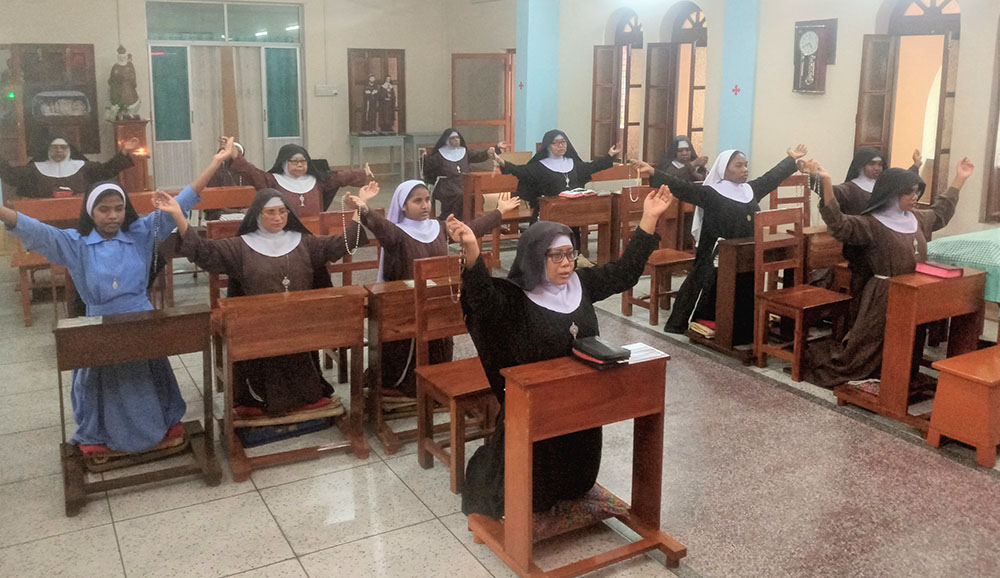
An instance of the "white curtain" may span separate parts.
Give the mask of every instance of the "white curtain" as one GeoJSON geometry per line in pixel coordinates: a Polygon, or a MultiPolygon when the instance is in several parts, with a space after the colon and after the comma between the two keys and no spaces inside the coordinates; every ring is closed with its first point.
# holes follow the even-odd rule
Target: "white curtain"
{"type": "Polygon", "coordinates": [[[264,152],[264,132],[263,85],[261,59],[261,47],[236,47],[234,51],[234,59],[237,115],[239,134],[239,142],[244,146],[246,158],[252,163],[263,170],[269,169],[274,159],[266,159],[264,152]]]}
{"type": "Polygon", "coordinates": [[[222,88],[221,77],[221,48],[214,46],[193,46],[189,48],[191,69],[189,73],[192,115],[192,146],[193,162],[191,180],[201,171],[218,149],[218,139],[223,133],[222,88]]]}

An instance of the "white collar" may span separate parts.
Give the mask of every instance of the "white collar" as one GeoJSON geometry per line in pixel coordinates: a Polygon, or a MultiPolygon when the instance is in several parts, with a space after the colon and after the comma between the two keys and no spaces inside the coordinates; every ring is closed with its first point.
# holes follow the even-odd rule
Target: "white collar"
{"type": "Polygon", "coordinates": [[[678,161],[677,160],[673,160],[672,163],[674,167],[679,168],[684,168],[685,166],[685,164],[678,161]]]}
{"type": "Polygon", "coordinates": [[[565,156],[561,157],[547,157],[540,160],[541,164],[553,172],[564,173],[568,173],[574,168],[574,162],[572,158],[565,156]]]}
{"type": "Polygon", "coordinates": [[[466,148],[461,146],[458,147],[444,146],[438,149],[438,150],[442,157],[451,162],[457,162],[463,159],[466,155],[466,148]]]}
{"type": "Polygon", "coordinates": [[[895,197],[881,207],[869,213],[881,223],[893,231],[900,233],[915,233],[918,228],[918,222],[916,216],[910,211],[904,211],[898,208],[898,197],[895,197]]]}
{"type": "Polygon", "coordinates": [[[273,173],[276,181],[282,188],[292,193],[300,194],[304,194],[312,191],[316,184],[316,177],[307,173],[300,177],[294,177],[288,173],[287,164],[287,160],[283,166],[284,173],[273,173]]]}
{"type": "Polygon", "coordinates": [[[241,239],[253,250],[258,253],[270,257],[279,257],[288,254],[298,246],[302,237],[302,233],[298,231],[283,230],[272,233],[261,227],[254,231],[242,235],[241,239]]]}
{"type": "Polygon", "coordinates": [[[731,200],[742,203],[749,203],[753,198],[753,190],[748,183],[737,183],[728,180],[708,185],[721,195],[731,200]]]}
{"type": "Polygon", "coordinates": [[[861,189],[869,193],[872,193],[876,180],[869,178],[862,174],[856,178],[851,181],[861,189]]]}
{"type": "Polygon", "coordinates": [[[403,217],[401,221],[395,224],[401,229],[410,237],[422,243],[428,243],[432,242],[439,236],[441,229],[441,222],[436,219],[430,218],[418,221],[403,217]]]}
{"type": "Polygon", "coordinates": [[[83,160],[67,158],[60,162],[49,160],[34,163],[38,171],[45,176],[53,178],[62,178],[69,177],[77,173],[86,164],[83,160]]]}
{"type": "Polygon", "coordinates": [[[559,285],[546,280],[531,290],[524,290],[524,294],[536,305],[557,313],[566,314],[571,313],[579,307],[582,299],[582,287],[578,275],[574,272],[566,284],[559,285]]]}

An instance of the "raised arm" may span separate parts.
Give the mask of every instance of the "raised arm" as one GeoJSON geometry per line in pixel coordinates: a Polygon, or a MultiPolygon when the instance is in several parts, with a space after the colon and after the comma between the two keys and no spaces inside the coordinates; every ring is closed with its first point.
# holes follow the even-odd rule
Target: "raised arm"
{"type": "Polygon", "coordinates": [[[8,229],[22,240],[25,249],[38,252],[55,265],[70,266],[80,262],[80,254],[79,233],[74,229],[60,229],[41,222],[31,217],[18,213],[7,207],[0,206],[0,219],[8,229]]]}
{"type": "Polygon", "coordinates": [[[31,165],[11,166],[7,161],[0,159],[0,178],[6,186],[17,188],[19,196],[31,196],[34,192],[34,187],[32,181],[32,173],[35,171],[31,165]]]}
{"type": "Polygon", "coordinates": [[[240,175],[247,179],[256,190],[261,190],[270,186],[268,178],[270,174],[256,167],[241,154],[236,151],[231,157],[229,168],[232,173],[240,175]]]}
{"type": "Polygon", "coordinates": [[[667,186],[675,198],[696,206],[703,207],[710,202],[710,196],[706,195],[705,186],[694,184],[683,179],[677,178],[662,170],[656,169],[644,161],[632,160],[630,164],[631,168],[637,171],[641,177],[649,179],[650,186],[655,187],[667,186]]]}
{"type": "Polygon", "coordinates": [[[362,169],[336,171],[331,174],[328,179],[320,184],[322,192],[323,204],[323,209],[326,210],[334,200],[337,193],[340,187],[362,187],[374,178],[367,163],[362,169]]]}
{"type": "Polygon", "coordinates": [[[793,148],[788,148],[786,158],[781,161],[771,169],[756,179],[752,180],[748,182],[752,189],[754,194],[754,200],[758,202],[779,187],[783,181],[796,172],[796,161],[801,158],[806,154],[807,150],[805,146],[800,144],[793,148]]]}
{"type": "Polygon", "coordinates": [[[845,215],[841,212],[840,207],[835,195],[831,177],[821,166],[815,165],[811,172],[819,178],[821,185],[821,200],[819,206],[821,216],[826,224],[831,235],[839,241],[849,245],[865,246],[872,242],[871,219],[858,215],[845,215]]]}
{"type": "Polygon", "coordinates": [[[599,266],[577,270],[581,283],[594,303],[633,287],[641,277],[650,254],[658,247],[660,236],[655,233],[656,225],[661,215],[676,202],[668,187],[662,186],[646,195],[643,206],[643,213],[638,227],[635,231],[620,259],[599,266]]]}
{"type": "Polygon", "coordinates": [[[504,311],[505,303],[504,294],[497,289],[481,255],[476,236],[472,228],[452,215],[445,222],[450,238],[460,244],[465,255],[465,268],[462,273],[462,294],[461,298],[463,309],[468,317],[477,319],[481,322],[504,311]]]}
{"type": "Polygon", "coordinates": [[[917,209],[913,211],[924,226],[929,228],[931,232],[942,229],[949,223],[955,212],[960,191],[967,179],[972,173],[974,166],[967,158],[963,157],[956,166],[956,173],[952,183],[947,190],[938,195],[928,209],[917,209]]]}

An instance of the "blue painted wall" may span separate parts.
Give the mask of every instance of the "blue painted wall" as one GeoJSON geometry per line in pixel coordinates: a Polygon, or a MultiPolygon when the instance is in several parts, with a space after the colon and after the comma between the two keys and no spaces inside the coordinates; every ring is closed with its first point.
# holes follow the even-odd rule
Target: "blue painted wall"
{"type": "Polygon", "coordinates": [[[559,0],[517,0],[517,13],[515,103],[515,151],[534,151],[536,142],[540,141],[545,131],[556,127],[558,119],[558,68],[559,46],[559,0]]]}
{"type": "Polygon", "coordinates": [[[724,28],[721,35],[723,42],[723,63],[722,68],[718,147],[719,151],[730,149],[742,150],[750,159],[751,151],[754,96],[759,23],[759,0],[727,0],[725,5],[724,28]],[[738,94],[733,90],[739,86],[738,94]]]}

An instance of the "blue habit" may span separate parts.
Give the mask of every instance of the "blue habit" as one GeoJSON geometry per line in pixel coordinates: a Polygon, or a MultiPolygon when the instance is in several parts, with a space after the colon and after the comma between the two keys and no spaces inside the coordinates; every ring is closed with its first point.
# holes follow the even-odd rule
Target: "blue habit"
{"type": "MultiPolygon", "coordinates": [[[[87,308],[88,317],[150,310],[154,308],[148,298],[147,285],[155,244],[166,238],[176,226],[171,217],[158,210],[130,224],[128,232],[121,230],[111,239],[105,239],[95,230],[83,237],[74,229],[59,229],[19,213],[17,226],[10,231],[22,239],[25,248],[40,253],[53,263],[67,268],[87,308]]],[[[151,449],[163,439],[170,427],[180,422],[187,409],[168,359],[160,358],[77,370],[73,374],[72,401],[74,415],[78,428],[71,441],[83,444],[103,444],[115,451],[139,452],[151,449]]],[[[176,197],[186,215],[201,198],[190,186],[176,197]]]]}

